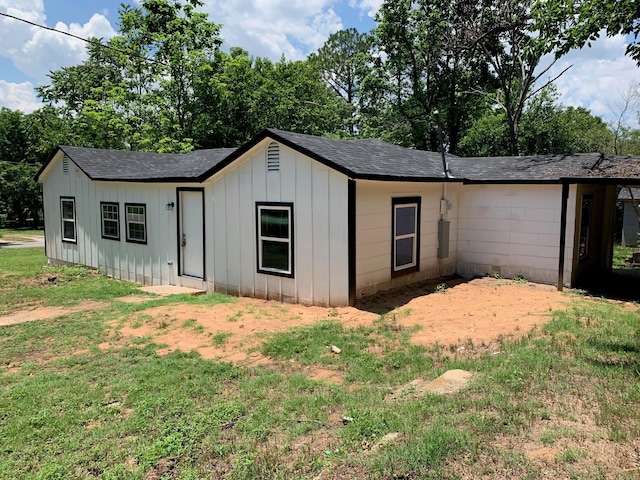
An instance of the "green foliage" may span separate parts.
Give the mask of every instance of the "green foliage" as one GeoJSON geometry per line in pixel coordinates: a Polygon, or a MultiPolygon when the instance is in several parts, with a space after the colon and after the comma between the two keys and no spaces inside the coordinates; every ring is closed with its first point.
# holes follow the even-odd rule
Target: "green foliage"
{"type": "Polygon", "coordinates": [[[627,260],[631,258],[634,252],[638,251],[638,247],[624,247],[619,245],[615,245],[613,250],[613,254],[612,267],[615,269],[619,269],[628,267],[627,260]]]}
{"type": "Polygon", "coordinates": [[[538,0],[532,4],[532,16],[536,22],[536,27],[540,34],[543,41],[552,43],[558,47],[558,55],[562,55],[573,49],[588,46],[599,37],[603,30],[607,36],[613,36],[619,34],[628,35],[630,40],[626,47],[626,53],[640,64],[640,45],[637,38],[640,33],[640,13],[635,2],[629,0],[614,2],[607,0],[581,0],[570,2],[559,0],[544,1],[538,0]]]}
{"type": "Polygon", "coordinates": [[[51,152],[41,145],[47,142],[46,137],[53,131],[44,129],[42,125],[43,119],[49,114],[50,110],[45,110],[28,115],[2,107],[0,113],[0,226],[9,221],[14,222],[14,226],[26,226],[28,217],[32,219],[32,224],[35,228],[40,224],[41,210],[41,197],[40,188],[34,180],[40,164],[51,152]]]}
{"type": "MultiPolygon", "coordinates": [[[[564,107],[557,103],[557,95],[555,87],[551,86],[544,89],[528,102],[522,115],[518,140],[518,152],[523,155],[574,153],[581,152],[594,152],[613,153],[613,134],[601,118],[594,116],[587,110],[581,107],[564,107]]],[[[461,141],[461,153],[470,156],[494,156],[509,155],[509,125],[504,113],[489,111],[486,115],[475,121],[461,141]]]]}
{"type": "Polygon", "coordinates": [[[504,113],[489,111],[485,115],[477,119],[465,133],[464,137],[460,140],[460,154],[466,156],[499,156],[507,154],[507,133],[508,127],[504,113]]]}
{"type": "Polygon", "coordinates": [[[81,64],[51,73],[51,84],[37,88],[43,101],[63,103],[61,111],[81,133],[78,144],[84,146],[166,152],[179,152],[192,149],[194,126],[207,111],[208,103],[200,96],[202,79],[217,62],[216,56],[221,42],[219,35],[220,26],[208,20],[207,14],[195,11],[203,3],[198,0],[189,0],[183,3],[172,0],[146,0],[138,7],[123,5],[120,10],[120,34],[109,40],[108,44],[120,51],[102,49],[96,41],[88,47],[89,58],[81,64]],[[130,52],[127,56],[119,51],[130,52]]]}
{"type": "Polygon", "coordinates": [[[35,227],[40,226],[41,207],[42,201],[40,187],[34,179],[39,167],[24,162],[14,163],[0,161],[0,214],[5,220],[15,220],[15,226],[26,226],[28,217],[32,219],[31,225],[35,227]]]}
{"type": "Polygon", "coordinates": [[[487,62],[479,61],[471,49],[460,48],[452,31],[465,29],[463,12],[470,17],[480,13],[472,6],[456,2],[445,2],[438,0],[423,0],[416,2],[388,0],[383,3],[377,15],[378,26],[375,32],[375,42],[378,49],[372,60],[374,69],[364,83],[368,104],[362,112],[372,116],[371,121],[365,121],[366,132],[401,145],[435,151],[439,150],[439,132],[441,128],[445,131],[446,141],[450,153],[457,153],[459,141],[465,128],[478,114],[483,99],[469,92],[488,89],[494,81],[487,62]],[[436,110],[440,115],[440,121],[436,116],[436,110]]]}
{"type": "Polygon", "coordinates": [[[344,101],[323,82],[317,69],[308,62],[278,61],[249,57],[248,52],[233,47],[228,54],[220,51],[219,25],[209,21],[207,15],[196,10],[203,2],[190,0],[183,4],[174,0],[146,0],[138,7],[124,5],[120,11],[120,34],[109,41],[109,45],[132,54],[126,55],[102,48],[95,42],[88,47],[89,58],[82,64],[51,73],[51,84],[37,88],[42,100],[63,104],[59,111],[78,133],[75,143],[80,146],[165,152],[184,152],[195,148],[236,147],[267,127],[319,135],[338,131],[348,110],[344,101]]]}
{"type": "Polygon", "coordinates": [[[350,114],[344,127],[352,137],[360,132],[362,127],[360,114],[361,106],[367,101],[361,97],[361,86],[365,78],[369,73],[371,62],[372,39],[370,35],[360,33],[354,28],[333,32],[318,52],[310,54],[307,60],[319,71],[322,78],[331,88],[334,92],[345,100],[350,110],[350,114]]]}

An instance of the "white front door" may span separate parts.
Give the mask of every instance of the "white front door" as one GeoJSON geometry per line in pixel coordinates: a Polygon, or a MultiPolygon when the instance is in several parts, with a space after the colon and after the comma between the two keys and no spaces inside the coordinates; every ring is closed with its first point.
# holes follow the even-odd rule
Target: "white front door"
{"type": "Polygon", "coordinates": [[[199,190],[195,191],[183,190],[179,192],[180,217],[179,226],[180,270],[180,275],[204,279],[204,228],[203,191],[199,190]]]}

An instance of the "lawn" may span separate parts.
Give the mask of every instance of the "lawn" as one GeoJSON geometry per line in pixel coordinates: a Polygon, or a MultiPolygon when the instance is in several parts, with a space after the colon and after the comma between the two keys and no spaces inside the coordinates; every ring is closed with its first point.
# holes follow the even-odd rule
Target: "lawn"
{"type": "Polygon", "coordinates": [[[87,300],[101,301],[102,308],[60,315],[56,318],[0,327],[0,479],[103,478],[107,479],[214,478],[244,479],[459,478],[549,478],[638,479],[640,455],[640,317],[638,306],[577,297],[571,308],[557,313],[543,328],[514,341],[501,340],[497,351],[470,345],[451,348],[412,345],[413,329],[399,327],[391,315],[383,315],[371,326],[349,328],[330,317],[310,325],[265,335],[257,350],[272,360],[266,365],[243,365],[206,359],[194,352],[160,353],[163,347],[146,337],[119,338],[114,325],[147,308],[197,303],[208,309],[235,300],[223,295],[145,297],[134,284],[112,280],[80,267],[46,267],[42,249],[0,250],[0,316],[43,305],[68,307],[87,300]],[[412,379],[433,379],[451,368],[475,372],[469,387],[453,395],[417,394],[410,389],[412,379]],[[309,371],[328,367],[343,373],[338,383],[311,379],[309,371]],[[120,297],[133,294],[142,297],[139,303],[124,303],[120,297]],[[340,355],[331,352],[330,345],[340,345],[340,355]]]}

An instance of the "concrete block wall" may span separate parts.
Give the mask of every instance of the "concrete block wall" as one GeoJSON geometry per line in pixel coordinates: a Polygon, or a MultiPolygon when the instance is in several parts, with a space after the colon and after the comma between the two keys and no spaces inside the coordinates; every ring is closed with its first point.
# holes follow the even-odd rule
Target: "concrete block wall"
{"type": "MultiPolygon", "coordinates": [[[[499,275],[506,278],[512,278],[521,275],[531,281],[552,284],[557,283],[558,271],[560,232],[561,200],[562,187],[558,185],[466,185],[461,188],[459,198],[457,253],[457,272],[463,276],[488,275],[499,275]]],[[[567,233],[565,253],[565,282],[571,280],[571,260],[573,255],[575,206],[575,186],[570,191],[567,222],[567,233]]]]}

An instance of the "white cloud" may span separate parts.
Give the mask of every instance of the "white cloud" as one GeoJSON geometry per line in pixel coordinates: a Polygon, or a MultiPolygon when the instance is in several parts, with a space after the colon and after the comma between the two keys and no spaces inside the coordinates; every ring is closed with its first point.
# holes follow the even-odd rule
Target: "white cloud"
{"type": "Polygon", "coordinates": [[[39,108],[43,106],[36,97],[34,91],[34,86],[31,82],[15,83],[10,83],[0,79],[0,107],[6,107],[12,110],[20,110],[25,113],[30,113],[39,108]]]}
{"type": "Polygon", "coordinates": [[[283,53],[287,59],[296,60],[305,58],[307,54],[319,48],[330,34],[343,28],[342,20],[331,7],[333,0],[239,0],[231,2],[224,0],[210,0],[203,9],[210,14],[210,20],[223,24],[222,34],[226,47],[239,46],[247,50],[254,56],[267,57],[277,61],[283,53]]]}
{"type": "MultiPolygon", "coordinates": [[[[587,108],[595,115],[600,116],[607,121],[611,120],[614,116],[612,110],[619,101],[621,96],[629,87],[631,83],[640,81],[640,70],[634,61],[625,55],[626,41],[625,37],[621,35],[608,38],[604,35],[589,47],[573,51],[560,59],[545,77],[552,78],[566,68],[572,66],[555,83],[559,93],[561,103],[567,106],[581,106],[587,108]]],[[[631,122],[636,123],[635,118],[630,118],[631,122]]]]}
{"type": "MultiPolygon", "coordinates": [[[[0,21],[0,54],[10,59],[19,70],[39,82],[46,81],[46,75],[49,71],[77,64],[86,59],[85,42],[62,34],[43,29],[12,19],[2,17],[0,21]]],[[[72,23],[68,25],[59,21],[53,28],[85,38],[90,37],[109,38],[117,34],[103,14],[95,14],[83,25],[72,23]]],[[[11,15],[44,25],[46,17],[42,0],[0,0],[0,11],[4,11],[11,15]]]]}
{"type": "Polygon", "coordinates": [[[376,13],[380,8],[384,0],[349,0],[349,6],[353,8],[358,8],[369,17],[374,18],[376,13]]]}
{"type": "MultiPolygon", "coordinates": [[[[22,56],[22,47],[33,35],[37,28],[12,18],[0,17],[0,55],[1,55],[13,60],[22,56]]],[[[35,0],[23,2],[19,2],[14,0],[0,0],[0,11],[9,15],[27,20],[31,22],[42,24],[45,20],[44,8],[42,0],[35,0]]]]}

